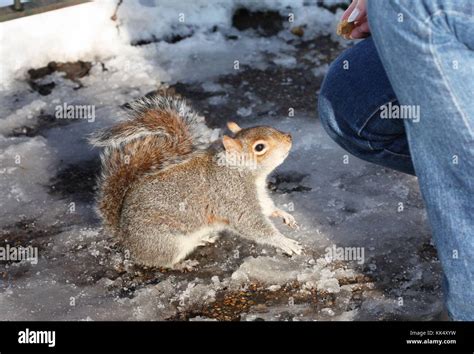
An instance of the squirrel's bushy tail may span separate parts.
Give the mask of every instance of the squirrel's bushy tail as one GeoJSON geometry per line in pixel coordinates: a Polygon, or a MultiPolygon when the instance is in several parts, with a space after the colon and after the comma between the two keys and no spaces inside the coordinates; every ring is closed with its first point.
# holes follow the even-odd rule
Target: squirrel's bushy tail
{"type": "Polygon", "coordinates": [[[128,188],[139,176],[149,171],[159,169],[184,157],[193,151],[196,147],[205,143],[210,131],[204,123],[204,118],[198,115],[180,97],[169,95],[159,95],[149,98],[142,98],[130,104],[130,119],[123,122],[109,129],[97,132],[90,139],[91,144],[104,148],[101,158],[102,172],[99,181],[98,208],[106,227],[115,233],[118,229],[122,204],[128,188]]]}

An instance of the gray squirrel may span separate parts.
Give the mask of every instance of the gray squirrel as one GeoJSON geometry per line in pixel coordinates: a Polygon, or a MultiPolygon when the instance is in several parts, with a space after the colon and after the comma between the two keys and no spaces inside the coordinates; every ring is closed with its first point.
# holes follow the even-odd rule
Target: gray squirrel
{"type": "Polygon", "coordinates": [[[220,232],[227,229],[249,240],[279,248],[289,255],[302,253],[302,246],[297,242],[284,236],[271,222],[270,217],[280,217],[290,227],[297,227],[295,220],[290,214],[277,208],[266,192],[266,177],[285,160],[292,146],[292,136],[268,126],[259,126],[241,129],[234,121],[226,124],[234,136],[224,135],[218,143],[202,145],[203,122],[181,97],[165,93],[148,98],[143,98],[131,103],[130,118],[108,129],[95,133],[90,140],[93,145],[104,148],[101,155],[102,171],[99,181],[98,210],[103,220],[105,228],[118,237],[123,247],[129,250],[133,260],[141,265],[169,268],[176,268],[199,246],[215,242],[220,232]]]}

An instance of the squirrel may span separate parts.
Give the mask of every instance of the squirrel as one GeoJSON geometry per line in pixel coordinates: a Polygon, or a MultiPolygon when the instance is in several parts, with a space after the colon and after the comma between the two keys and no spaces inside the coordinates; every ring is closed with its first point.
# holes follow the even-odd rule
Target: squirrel
{"type": "Polygon", "coordinates": [[[269,217],[281,217],[284,223],[293,228],[298,227],[293,216],[275,207],[266,190],[266,177],[285,160],[292,146],[292,136],[268,126],[241,128],[236,122],[228,122],[227,126],[233,136],[226,135],[212,144],[202,144],[203,129],[208,129],[200,116],[179,96],[166,93],[139,99],[130,104],[130,118],[108,129],[94,133],[90,140],[93,145],[104,148],[101,157],[102,170],[98,185],[98,210],[106,229],[116,236],[135,262],[147,266],[167,268],[176,268],[199,246],[215,242],[221,231],[228,230],[257,243],[274,246],[290,256],[302,253],[302,247],[298,242],[282,235],[271,221],[269,217]]]}

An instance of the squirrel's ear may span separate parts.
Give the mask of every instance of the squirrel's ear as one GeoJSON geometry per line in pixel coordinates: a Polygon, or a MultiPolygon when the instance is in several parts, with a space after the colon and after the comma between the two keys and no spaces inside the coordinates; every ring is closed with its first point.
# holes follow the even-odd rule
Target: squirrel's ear
{"type": "Polygon", "coordinates": [[[239,141],[228,136],[224,135],[222,139],[223,144],[226,151],[229,152],[238,152],[242,150],[242,145],[239,141]]]}
{"type": "Polygon", "coordinates": [[[242,130],[241,129],[240,126],[236,123],[232,121],[228,121],[230,122],[227,122],[227,126],[230,131],[235,134],[242,130]]]}

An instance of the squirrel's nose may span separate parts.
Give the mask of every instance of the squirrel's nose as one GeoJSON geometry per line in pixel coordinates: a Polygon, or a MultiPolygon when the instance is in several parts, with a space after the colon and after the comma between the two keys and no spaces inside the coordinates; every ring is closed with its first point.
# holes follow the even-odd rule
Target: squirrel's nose
{"type": "Polygon", "coordinates": [[[291,134],[287,133],[286,132],[285,137],[290,141],[288,142],[292,142],[292,138],[291,134]]]}

